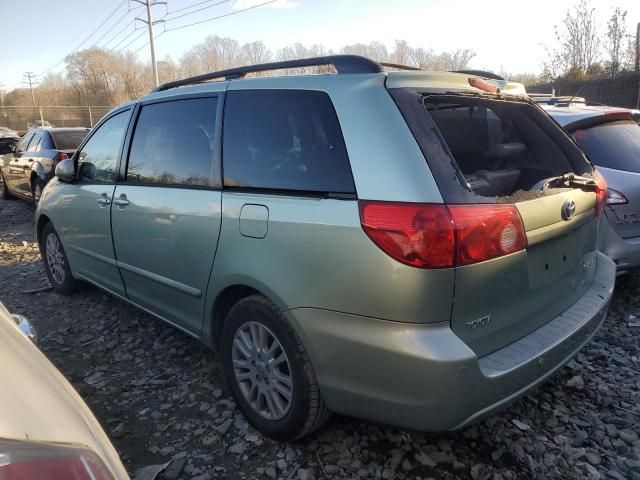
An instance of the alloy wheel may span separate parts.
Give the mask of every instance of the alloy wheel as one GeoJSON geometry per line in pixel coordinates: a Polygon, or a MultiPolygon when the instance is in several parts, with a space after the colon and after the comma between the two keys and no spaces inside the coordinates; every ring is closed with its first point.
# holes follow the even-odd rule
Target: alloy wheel
{"type": "Polygon", "coordinates": [[[270,329],[260,323],[251,321],[242,324],[235,333],[232,346],[232,363],[236,381],[243,396],[254,411],[264,418],[270,420],[278,420],[284,417],[291,408],[293,399],[293,385],[291,369],[287,356],[280,342],[270,329]]]}
{"type": "Polygon", "coordinates": [[[46,259],[51,275],[58,284],[63,284],[65,279],[65,261],[64,256],[59,239],[54,233],[49,233],[46,239],[45,247],[46,259]]]}

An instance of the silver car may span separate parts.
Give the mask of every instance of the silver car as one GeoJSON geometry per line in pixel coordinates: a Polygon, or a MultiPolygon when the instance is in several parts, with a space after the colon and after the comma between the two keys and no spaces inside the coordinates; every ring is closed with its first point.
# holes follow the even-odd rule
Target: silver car
{"type": "Polygon", "coordinates": [[[606,106],[591,106],[571,104],[566,106],[556,105],[542,106],[556,121],[565,128],[582,148],[604,177],[607,183],[607,203],[604,212],[608,222],[603,222],[600,232],[600,249],[616,262],[619,274],[640,265],[640,126],[634,120],[634,111],[606,106]]]}

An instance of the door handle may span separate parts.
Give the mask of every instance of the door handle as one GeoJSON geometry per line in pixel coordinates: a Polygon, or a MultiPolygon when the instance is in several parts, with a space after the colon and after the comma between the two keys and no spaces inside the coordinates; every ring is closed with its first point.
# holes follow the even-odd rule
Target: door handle
{"type": "Polygon", "coordinates": [[[98,204],[102,207],[103,207],[110,204],[111,202],[108,195],[106,193],[102,193],[96,200],[98,204]]]}
{"type": "Polygon", "coordinates": [[[123,208],[130,204],[125,194],[121,194],[118,198],[114,199],[113,203],[121,208],[123,208]]]}

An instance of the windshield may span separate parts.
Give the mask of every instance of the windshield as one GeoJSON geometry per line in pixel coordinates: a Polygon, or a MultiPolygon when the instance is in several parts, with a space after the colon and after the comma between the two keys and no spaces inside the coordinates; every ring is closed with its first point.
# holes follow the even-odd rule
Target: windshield
{"type": "Polygon", "coordinates": [[[78,130],[76,131],[67,131],[51,132],[55,143],[58,150],[73,150],[77,149],[79,145],[86,136],[88,134],[88,130],[78,130]]]}
{"type": "Polygon", "coordinates": [[[572,136],[583,149],[592,162],[597,166],[625,171],[640,172],[640,126],[631,120],[622,120],[598,125],[585,129],[578,129],[572,132],[572,136]]]}

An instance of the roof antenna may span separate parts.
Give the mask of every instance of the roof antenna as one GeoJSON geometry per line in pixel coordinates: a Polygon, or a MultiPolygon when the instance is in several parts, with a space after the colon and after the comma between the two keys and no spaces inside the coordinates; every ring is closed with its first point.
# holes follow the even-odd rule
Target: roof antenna
{"type": "Polygon", "coordinates": [[[568,104],[569,107],[571,103],[574,98],[580,95],[580,94],[584,89],[586,87],[586,83],[579,88],[578,92],[571,97],[570,98],[568,104]]]}

